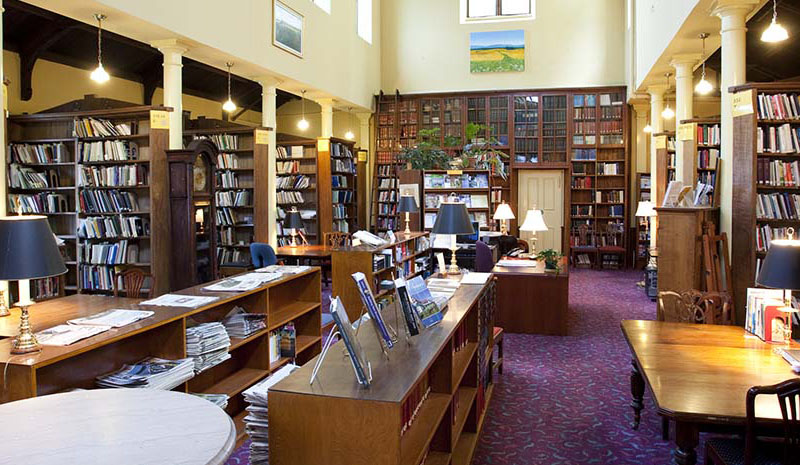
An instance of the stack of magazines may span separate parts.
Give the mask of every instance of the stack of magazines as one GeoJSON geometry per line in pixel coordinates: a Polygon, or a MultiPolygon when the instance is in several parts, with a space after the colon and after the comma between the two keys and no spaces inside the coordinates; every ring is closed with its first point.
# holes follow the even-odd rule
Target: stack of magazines
{"type": "Polygon", "coordinates": [[[97,387],[108,388],[146,388],[166,390],[170,390],[192,378],[194,374],[194,364],[191,358],[171,360],[149,357],[133,365],[125,365],[119,370],[96,378],[97,387]]]}
{"type": "Polygon", "coordinates": [[[267,378],[243,392],[244,400],[250,404],[246,409],[248,413],[245,418],[246,430],[251,440],[250,449],[250,465],[268,465],[269,461],[268,434],[268,413],[267,396],[269,388],[273,386],[300,367],[291,363],[284,366],[267,378]]]}
{"type": "Polygon", "coordinates": [[[256,313],[247,313],[245,309],[237,306],[232,309],[225,317],[222,322],[230,337],[239,338],[245,338],[257,332],[266,328],[266,314],[256,313]]]}
{"type": "Polygon", "coordinates": [[[208,401],[213,403],[223,409],[227,407],[229,396],[225,394],[196,393],[192,393],[192,395],[202,398],[208,401]]]}
{"type": "Polygon", "coordinates": [[[187,354],[194,362],[195,373],[199,373],[232,357],[228,352],[231,342],[224,325],[218,322],[211,322],[200,324],[186,329],[186,342],[187,354]]]}

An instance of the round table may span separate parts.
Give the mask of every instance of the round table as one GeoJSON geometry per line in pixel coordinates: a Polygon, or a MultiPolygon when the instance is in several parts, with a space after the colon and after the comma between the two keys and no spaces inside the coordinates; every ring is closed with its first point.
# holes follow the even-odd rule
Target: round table
{"type": "Polygon", "coordinates": [[[207,400],[183,393],[149,389],[99,389],[56,394],[22,400],[0,405],[0,464],[53,465],[75,464],[186,465],[223,465],[232,452],[237,434],[231,418],[221,409],[207,400]]]}

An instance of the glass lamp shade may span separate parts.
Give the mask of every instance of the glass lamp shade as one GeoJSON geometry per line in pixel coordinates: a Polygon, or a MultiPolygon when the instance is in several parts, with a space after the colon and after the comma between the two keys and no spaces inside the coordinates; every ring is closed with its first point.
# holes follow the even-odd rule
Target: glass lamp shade
{"type": "Polygon", "coordinates": [[[653,131],[652,127],[648,124],[643,128],[643,132],[648,133],[652,133],[653,131]]]}
{"type": "Polygon", "coordinates": [[[102,64],[98,64],[98,67],[90,73],[90,78],[94,81],[98,83],[104,83],[109,81],[110,77],[106,70],[104,69],[102,64]]]}
{"type": "Polygon", "coordinates": [[[770,43],[779,42],[788,39],[788,33],[773,17],[773,19],[770,25],[767,29],[762,32],[761,41],[770,43]]]}
{"type": "Polygon", "coordinates": [[[519,228],[522,231],[535,232],[548,230],[543,217],[542,211],[537,209],[532,209],[527,212],[525,219],[523,223],[519,228]]]}
{"type": "Polygon", "coordinates": [[[672,119],[675,115],[674,111],[668,106],[666,107],[665,107],[661,114],[664,119],[672,119]]]}
{"type": "Polygon", "coordinates": [[[635,215],[637,217],[656,217],[656,212],[654,208],[654,205],[652,201],[639,201],[637,207],[635,215]]]}
{"type": "Polygon", "coordinates": [[[762,265],[758,276],[755,283],[765,287],[781,289],[800,290],[800,241],[788,239],[790,240],[773,240],[762,265]]]}
{"type": "Polygon", "coordinates": [[[505,203],[501,203],[497,208],[492,219],[497,220],[510,220],[515,219],[515,216],[509,205],[505,203]]]}
{"type": "Polygon", "coordinates": [[[284,226],[289,229],[301,229],[304,227],[301,215],[297,210],[293,210],[288,212],[284,221],[284,226]]]}
{"type": "Polygon", "coordinates": [[[224,111],[228,112],[229,113],[235,111],[237,107],[236,106],[234,102],[229,98],[224,103],[222,107],[224,111]]]}
{"type": "Polygon", "coordinates": [[[298,129],[303,130],[307,130],[309,127],[309,122],[304,118],[300,119],[297,124],[298,129]]]}
{"type": "Polygon", "coordinates": [[[476,233],[475,232],[466,207],[464,203],[454,202],[443,202],[440,206],[432,232],[435,234],[468,235],[476,233]]]}
{"type": "Polygon", "coordinates": [[[403,213],[415,213],[419,211],[418,206],[414,197],[409,195],[402,195],[399,202],[398,207],[398,212],[403,213]]]}
{"type": "Polygon", "coordinates": [[[707,80],[703,77],[697,84],[695,87],[695,90],[698,94],[705,95],[709,93],[713,90],[713,85],[707,80]]]}
{"type": "Polygon", "coordinates": [[[46,217],[42,216],[14,216],[0,218],[0,280],[23,280],[56,276],[67,272],[66,268],[54,236],[46,217]]]}

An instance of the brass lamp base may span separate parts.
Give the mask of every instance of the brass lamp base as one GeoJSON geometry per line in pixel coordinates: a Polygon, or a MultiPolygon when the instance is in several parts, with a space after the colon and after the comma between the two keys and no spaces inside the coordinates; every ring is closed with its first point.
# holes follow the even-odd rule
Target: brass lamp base
{"type": "Polygon", "coordinates": [[[447,270],[447,275],[458,275],[462,273],[457,263],[457,247],[455,248],[451,248],[451,263],[447,270]]]}
{"type": "Polygon", "coordinates": [[[0,317],[3,317],[10,316],[10,312],[8,307],[6,304],[5,295],[6,291],[4,290],[0,290],[0,317]]]}
{"type": "Polygon", "coordinates": [[[404,233],[406,234],[410,234],[411,233],[410,224],[410,214],[411,213],[407,212],[405,214],[405,229],[404,233]]]}
{"type": "Polygon", "coordinates": [[[18,337],[13,340],[10,352],[13,354],[23,354],[41,351],[41,347],[36,338],[32,330],[29,319],[28,305],[20,305],[21,310],[20,319],[20,327],[18,337]]]}

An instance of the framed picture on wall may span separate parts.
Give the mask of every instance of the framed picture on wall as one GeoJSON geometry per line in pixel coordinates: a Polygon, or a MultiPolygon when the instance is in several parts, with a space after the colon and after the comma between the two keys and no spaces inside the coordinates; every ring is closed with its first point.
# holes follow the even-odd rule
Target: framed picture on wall
{"type": "Polygon", "coordinates": [[[273,9],[273,45],[274,45],[301,58],[303,57],[303,47],[304,17],[299,13],[278,0],[274,0],[273,9]]]}

